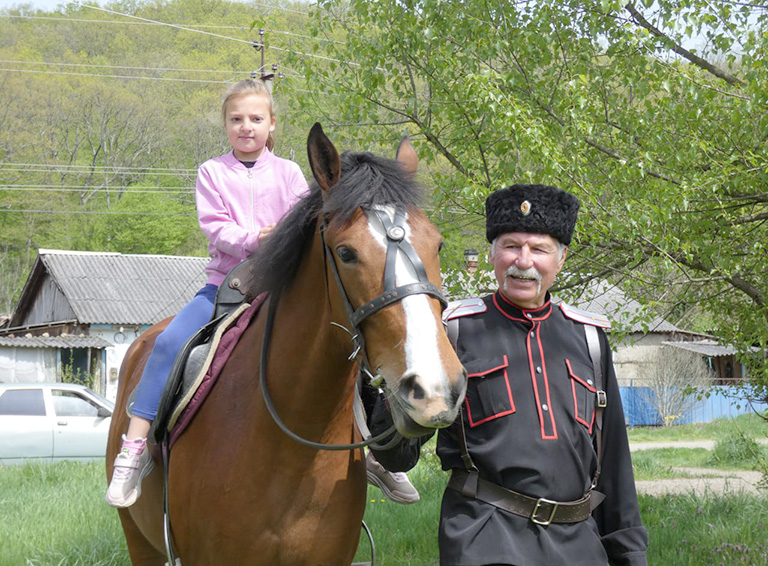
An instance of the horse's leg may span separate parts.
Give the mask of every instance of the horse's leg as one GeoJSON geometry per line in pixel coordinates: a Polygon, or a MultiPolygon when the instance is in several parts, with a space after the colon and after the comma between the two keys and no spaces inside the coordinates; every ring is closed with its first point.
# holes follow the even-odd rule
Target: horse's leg
{"type": "Polygon", "coordinates": [[[162,566],[166,562],[164,554],[158,551],[144,536],[138,527],[127,509],[119,509],[118,512],[125,537],[132,565],[135,566],[162,566]]]}

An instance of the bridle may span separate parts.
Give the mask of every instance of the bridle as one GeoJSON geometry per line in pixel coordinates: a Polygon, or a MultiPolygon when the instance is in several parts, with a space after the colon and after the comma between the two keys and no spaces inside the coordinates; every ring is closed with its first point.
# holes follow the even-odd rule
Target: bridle
{"type": "MultiPolygon", "coordinates": [[[[385,288],[381,294],[355,309],[349,299],[338,270],[333,252],[326,242],[325,233],[328,225],[324,218],[320,231],[323,245],[324,262],[326,266],[326,273],[330,269],[344,303],[351,330],[338,323],[331,323],[350,334],[354,349],[348,359],[357,361],[361,371],[377,386],[382,379],[371,372],[365,348],[364,336],[360,326],[365,320],[382,309],[411,295],[424,294],[437,298],[443,309],[448,305],[440,289],[429,281],[425,268],[417,252],[405,237],[406,211],[401,207],[396,207],[393,220],[386,212],[379,209],[370,209],[380,220],[385,230],[387,240],[383,283],[385,288]],[[396,287],[396,262],[400,253],[415,271],[418,281],[396,287]]],[[[369,437],[361,442],[346,444],[327,444],[314,442],[303,438],[292,432],[278,416],[267,387],[266,374],[269,346],[276,308],[279,301],[279,291],[270,300],[261,353],[261,363],[260,380],[264,401],[273,420],[284,433],[301,444],[320,450],[352,450],[371,445],[380,449],[385,449],[400,440],[399,434],[384,446],[376,444],[396,432],[394,426],[375,437],[369,437]]],[[[357,417],[358,427],[366,436],[367,425],[357,417]]],[[[363,410],[357,394],[355,400],[355,411],[363,410]]]]}

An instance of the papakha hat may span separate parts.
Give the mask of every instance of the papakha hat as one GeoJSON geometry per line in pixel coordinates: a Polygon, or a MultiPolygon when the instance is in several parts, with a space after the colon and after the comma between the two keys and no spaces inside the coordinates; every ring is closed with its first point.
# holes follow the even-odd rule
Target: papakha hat
{"type": "Polygon", "coordinates": [[[511,232],[541,233],[550,235],[566,246],[570,244],[575,227],[579,206],[579,200],[570,193],[552,186],[536,184],[515,184],[507,188],[498,190],[488,196],[485,203],[486,213],[486,237],[490,243],[500,234],[511,232]]]}

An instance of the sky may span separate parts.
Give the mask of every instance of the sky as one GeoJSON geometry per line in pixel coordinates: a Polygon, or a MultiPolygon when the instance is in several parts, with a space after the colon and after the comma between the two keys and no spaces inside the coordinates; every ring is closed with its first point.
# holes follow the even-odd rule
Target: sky
{"type": "MultiPolygon", "coordinates": [[[[68,0],[0,0],[0,10],[6,8],[17,7],[23,4],[31,4],[33,8],[42,10],[51,11],[55,10],[60,5],[66,2],[68,0]]],[[[102,4],[101,0],[98,4],[102,4]]]]}

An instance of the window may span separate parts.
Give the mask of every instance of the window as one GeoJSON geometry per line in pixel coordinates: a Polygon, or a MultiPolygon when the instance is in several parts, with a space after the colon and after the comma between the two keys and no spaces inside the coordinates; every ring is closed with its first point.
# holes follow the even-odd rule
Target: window
{"type": "Polygon", "coordinates": [[[90,400],[72,391],[58,390],[52,390],[54,408],[56,416],[63,417],[83,416],[92,417],[96,417],[98,412],[99,406],[90,400]]]}
{"type": "Polygon", "coordinates": [[[39,389],[20,389],[16,390],[6,390],[0,397],[0,415],[29,416],[46,416],[45,408],[43,396],[43,391],[39,389]]]}

